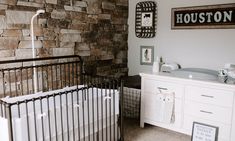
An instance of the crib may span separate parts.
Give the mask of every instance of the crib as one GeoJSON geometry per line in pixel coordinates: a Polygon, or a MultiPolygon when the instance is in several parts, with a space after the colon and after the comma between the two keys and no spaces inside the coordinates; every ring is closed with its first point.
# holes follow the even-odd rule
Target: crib
{"type": "Polygon", "coordinates": [[[4,61],[0,61],[0,140],[3,141],[123,141],[123,114],[122,116],[123,106],[122,94],[123,92],[123,83],[121,79],[99,76],[91,76],[83,73],[83,62],[80,56],[59,56],[57,57],[53,57],[4,61]]]}

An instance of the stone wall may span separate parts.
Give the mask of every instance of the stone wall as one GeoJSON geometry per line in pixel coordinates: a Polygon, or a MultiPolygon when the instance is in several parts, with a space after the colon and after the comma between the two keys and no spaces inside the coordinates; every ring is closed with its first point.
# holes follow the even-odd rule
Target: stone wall
{"type": "Polygon", "coordinates": [[[127,42],[128,32],[127,28],[128,8],[128,0],[0,0],[0,60],[28,58],[32,57],[30,30],[30,21],[36,10],[41,9],[45,9],[46,13],[39,16],[34,22],[35,48],[37,56],[38,57],[73,55],[73,54],[82,56],[85,61],[85,69],[88,73],[103,75],[115,75],[117,76],[127,74],[127,42]]]}

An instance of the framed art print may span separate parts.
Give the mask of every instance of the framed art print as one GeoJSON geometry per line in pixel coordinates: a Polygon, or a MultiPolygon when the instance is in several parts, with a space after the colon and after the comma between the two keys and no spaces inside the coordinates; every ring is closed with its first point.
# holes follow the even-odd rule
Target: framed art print
{"type": "Polygon", "coordinates": [[[209,125],[202,123],[197,122],[193,122],[193,127],[192,132],[191,141],[218,141],[218,136],[219,128],[215,126],[209,125]]]}
{"type": "Polygon", "coordinates": [[[143,65],[151,65],[153,64],[154,56],[154,47],[152,46],[141,46],[140,49],[140,64],[143,65]]]}
{"type": "Polygon", "coordinates": [[[155,26],[156,20],[156,3],[152,1],[144,1],[146,2],[141,2],[137,3],[136,8],[135,26],[135,32],[137,37],[140,38],[153,38],[155,35],[155,30],[156,24],[155,26]]]}

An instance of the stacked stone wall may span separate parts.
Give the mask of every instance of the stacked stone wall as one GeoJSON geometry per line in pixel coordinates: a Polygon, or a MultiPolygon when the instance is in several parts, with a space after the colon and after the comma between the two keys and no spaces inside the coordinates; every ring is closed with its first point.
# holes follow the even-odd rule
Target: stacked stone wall
{"type": "Polygon", "coordinates": [[[30,29],[30,22],[31,18],[38,9],[44,9],[46,13],[38,16],[34,23],[35,44],[36,56],[39,57],[59,56],[70,55],[78,55],[82,56],[85,62],[85,70],[91,74],[106,75],[113,75],[118,76],[127,74],[127,42],[128,32],[127,28],[128,8],[128,0],[0,0],[0,60],[7,60],[27,58],[31,58],[32,56],[30,29]]]}

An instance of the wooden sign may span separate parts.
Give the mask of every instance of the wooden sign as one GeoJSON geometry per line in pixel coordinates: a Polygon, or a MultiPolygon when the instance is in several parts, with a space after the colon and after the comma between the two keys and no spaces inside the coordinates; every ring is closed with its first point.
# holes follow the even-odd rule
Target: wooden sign
{"type": "Polygon", "coordinates": [[[207,28],[235,28],[235,3],[231,4],[214,5],[202,6],[192,7],[176,8],[172,8],[172,12],[171,16],[172,20],[171,27],[173,29],[180,29],[207,28]]]}
{"type": "Polygon", "coordinates": [[[214,126],[208,125],[201,123],[195,122],[193,123],[193,127],[191,141],[218,141],[218,130],[219,128],[214,126]]]}

